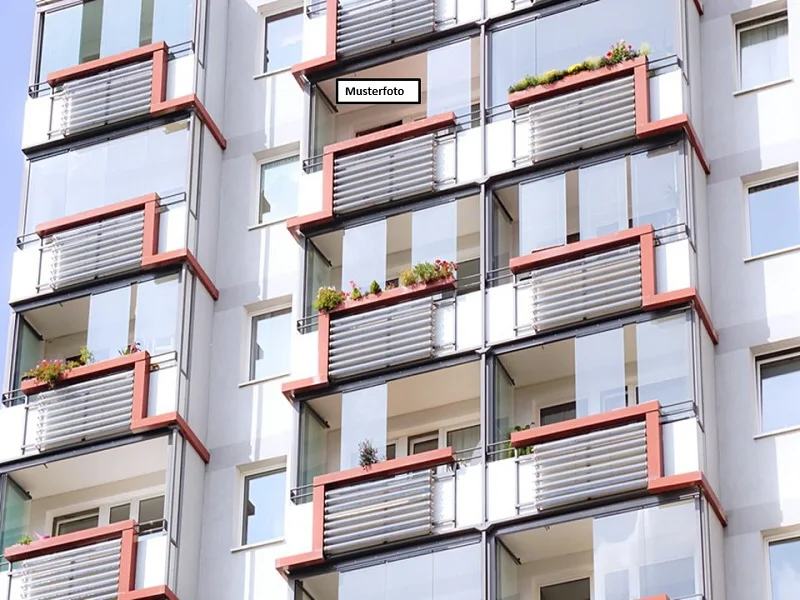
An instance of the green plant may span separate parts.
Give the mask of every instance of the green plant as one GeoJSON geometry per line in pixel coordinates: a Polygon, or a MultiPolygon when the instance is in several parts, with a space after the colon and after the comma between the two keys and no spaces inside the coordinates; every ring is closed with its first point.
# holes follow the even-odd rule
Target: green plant
{"type": "Polygon", "coordinates": [[[81,347],[79,356],[77,361],[75,361],[69,364],[70,368],[73,368],[79,366],[84,366],[90,364],[94,362],[94,357],[92,352],[85,346],[81,347]]]}
{"type": "Polygon", "coordinates": [[[48,384],[50,388],[53,388],[62,375],[70,370],[70,365],[61,360],[57,360],[49,361],[45,359],[37,365],[23,374],[23,379],[34,379],[48,384]]]}
{"type": "Polygon", "coordinates": [[[424,262],[416,264],[412,269],[407,269],[400,273],[399,279],[400,285],[407,286],[413,285],[419,283],[428,283],[452,277],[457,270],[457,266],[454,262],[437,259],[434,263],[424,262]]]}
{"type": "Polygon", "coordinates": [[[141,351],[141,347],[139,342],[134,341],[128,345],[125,349],[119,351],[120,356],[125,356],[133,354],[141,351]]]}
{"type": "Polygon", "coordinates": [[[25,535],[17,541],[18,546],[19,545],[27,545],[32,544],[33,540],[29,535],[25,535]]]}
{"type": "Polygon", "coordinates": [[[374,280],[370,283],[369,288],[369,294],[378,294],[382,292],[381,287],[378,283],[378,282],[374,280]]]}
{"type": "Polygon", "coordinates": [[[358,300],[362,298],[364,294],[362,293],[361,289],[357,286],[355,282],[351,280],[350,283],[351,287],[350,300],[358,300]]]}
{"type": "Polygon", "coordinates": [[[374,446],[370,440],[364,440],[358,444],[359,454],[359,463],[362,468],[367,469],[374,464],[378,463],[381,460],[378,449],[374,446]]]}
{"type": "MultiPolygon", "coordinates": [[[[518,455],[521,456],[527,455],[532,453],[532,446],[525,446],[527,447],[518,448],[518,455]]],[[[528,424],[524,426],[515,426],[513,429],[514,432],[518,432],[528,430],[534,425],[532,424],[528,424]]],[[[509,435],[510,438],[510,432],[509,435]]]]}
{"type": "Polygon", "coordinates": [[[400,273],[399,278],[399,284],[404,287],[412,285],[419,281],[414,269],[405,269],[400,273]]]}
{"type": "Polygon", "coordinates": [[[336,308],[345,300],[346,294],[332,286],[327,287],[321,287],[318,291],[317,296],[312,305],[315,310],[322,312],[328,312],[336,308]]]}

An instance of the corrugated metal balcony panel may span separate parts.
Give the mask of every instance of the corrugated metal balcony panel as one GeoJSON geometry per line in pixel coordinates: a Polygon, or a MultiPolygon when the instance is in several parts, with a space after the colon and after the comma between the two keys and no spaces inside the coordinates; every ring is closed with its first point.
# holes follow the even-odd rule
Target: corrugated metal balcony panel
{"type": "Polygon", "coordinates": [[[144,230],[144,214],[142,210],[51,235],[44,239],[44,248],[53,254],[50,262],[49,287],[55,289],[136,268],[141,265],[144,230]]]}
{"type": "Polygon", "coordinates": [[[81,441],[87,438],[102,436],[128,429],[131,421],[134,378],[133,371],[125,371],[39,393],[32,397],[31,404],[37,411],[36,436],[33,446],[41,450],[81,441]]]}
{"type": "Polygon", "coordinates": [[[641,262],[639,245],[633,245],[600,253],[564,263],[534,270],[531,278],[533,325],[537,332],[606,315],[613,314],[640,307],[642,302],[641,262]]]}
{"type": "Polygon", "coordinates": [[[329,346],[329,374],[331,378],[344,377],[426,358],[433,356],[435,347],[434,330],[435,303],[432,297],[428,297],[356,315],[331,318],[329,346]]]}
{"type": "Polygon", "coordinates": [[[647,484],[647,451],[645,422],[631,424],[599,431],[566,439],[535,445],[532,450],[535,475],[535,506],[541,510],[646,488],[647,484]]]}
{"type": "Polygon", "coordinates": [[[419,137],[363,152],[336,157],[334,161],[333,205],[335,213],[341,214],[409,197],[436,189],[436,157],[437,133],[431,133],[419,137]]]}
{"type": "Polygon", "coordinates": [[[431,0],[364,0],[357,2],[339,2],[338,14],[337,52],[344,56],[351,55],[381,47],[403,40],[435,31],[435,3],[431,0]]]}
{"type": "Polygon", "coordinates": [[[429,469],[407,474],[398,475],[392,478],[328,490],[325,494],[324,551],[327,555],[337,554],[428,534],[432,532],[434,524],[433,497],[434,471],[429,469]]]}
{"type": "Polygon", "coordinates": [[[527,108],[530,125],[530,155],[533,162],[635,136],[634,80],[632,75],[530,104],[527,108]]]}
{"type": "Polygon", "coordinates": [[[118,593],[121,545],[120,538],[72,550],[64,551],[22,561],[14,566],[12,575],[20,579],[21,598],[28,600],[111,600],[116,598],[118,593]]]}
{"type": "Polygon", "coordinates": [[[63,110],[61,116],[60,129],[51,133],[69,134],[148,113],[150,109],[152,83],[153,61],[149,60],[121,67],[78,80],[67,82],[58,94],[63,101],[63,110]]]}

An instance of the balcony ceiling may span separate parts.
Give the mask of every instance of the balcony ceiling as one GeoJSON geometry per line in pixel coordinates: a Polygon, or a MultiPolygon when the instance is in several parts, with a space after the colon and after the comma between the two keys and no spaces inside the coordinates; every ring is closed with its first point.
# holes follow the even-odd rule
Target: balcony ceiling
{"type": "Polygon", "coordinates": [[[593,550],[593,524],[590,518],[545,528],[532,529],[505,536],[501,539],[517,557],[524,563],[564,557],[579,553],[593,550]]]}

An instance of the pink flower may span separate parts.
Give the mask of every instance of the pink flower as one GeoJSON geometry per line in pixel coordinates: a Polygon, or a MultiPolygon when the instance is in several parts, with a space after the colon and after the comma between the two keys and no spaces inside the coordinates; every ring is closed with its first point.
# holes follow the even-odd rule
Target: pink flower
{"type": "Polygon", "coordinates": [[[632,50],[632,45],[628,45],[628,50],[632,50]]]}
{"type": "Polygon", "coordinates": [[[610,53],[609,51],[606,56],[610,58],[612,55],[611,51],[610,53]]]}

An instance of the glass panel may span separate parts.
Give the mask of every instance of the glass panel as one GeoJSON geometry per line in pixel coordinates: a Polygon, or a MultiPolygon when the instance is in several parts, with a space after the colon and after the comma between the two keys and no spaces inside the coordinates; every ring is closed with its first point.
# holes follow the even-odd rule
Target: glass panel
{"type": "Polygon", "coordinates": [[[379,451],[386,447],[387,427],[387,385],[384,384],[342,394],[342,416],[340,470],[356,467],[360,465],[359,454],[359,445],[363,442],[368,442],[379,451]]]}
{"type": "Polygon", "coordinates": [[[139,506],[138,523],[144,523],[162,520],[164,517],[164,505],[165,499],[163,495],[157,497],[141,500],[139,506]]]}
{"type": "Polygon", "coordinates": [[[561,404],[547,407],[540,409],[540,426],[544,426],[571,420],[576,418],[576,402],[569,402],[561,404]]]}
{"type": "Polygon", "coordinates": [[[457,456],[461,460],[468,460],[480,457],[481,430],[480,425],[476,425],[447,432],[447,446],[453,448],[455,453],[464,453],[457,456]]]}
{"type": "Polygon", "coordinates": [[[45,81],[49,73],[68,67],[73,66],[77,63],[80,44],[83,7],[92,4],[98,4],[97,0],[91,0],[82,5],[78,5],[63,9],[45,13],[39,61],[38,81],[45,81]]]}
{"type": "Polygon", "coordinates": [[[481,591],[482,585],[481,568],[482,558],[481,547],[476,544],[433,553],[433,597],[437,600],[479,600],[483,597],[481,591]]]}
{"type": "Polygon", "coordinates": [[[251,380],[256,380],[288,374],[291,369],[291,355],[285,350],[290,347],[291,337],[292,320],[291,309],[262,316],[253,319],[253,326],[249,376],[251,380]]]}
{"type": "Polygon", "coordinates": [[[540,600],[590,600],[590,581],[588,578],[579,580],[541,587],[540,592],[540,600]]]}
{"type": "Polygon", "coordinates": [[[655,229],[686,223],[684,189],[684,171],[683,154],[677,147],[673,146],[665,149],[631,155],[632,212],[633,226],[652,224],[655,229]]]}
{"type": "Polygon", "coordinates": [[[788,78],[790,73],[789,66],[788,20],[784,19],[780,21],[740,32],[740,53],[741,89],[747,89],[788,78]]]}
{"type": "Polygon", "coordinates": [[[290,67],[302,60],[302,47],[303,15],[301,11],[297,13],[272,19],[266,19],[266,33],[265,72],[271,72],[290,67]]]}
{"type": "Polygon", "coordinates": [[[109,523],[111,524],[121,522],[130,519],[130,502],[122,505],[111,507],[109,513],[109,523]]]}
{"type": "Polygon", "coordinates": [[[671,598],[684,598],[700,592],[699,563],[699,518],[694,502],[684,502],[597,518],[593,522],[594,566],[594,597],[609,600],[629,600],[665,594],[671,598]]]}
{"type": "Polygon", "coordinates": [[[386,598],[387,590],[386,564],[379,564],[374,566],[348,571],[339,572],[338,600],[382,600],[386,598]]]}
{"type": "Polygon", "coordinates": [[[297,213],[299,176],[300,172],[299,157],[295,156],[261,165],[261,174],[259,204],[259,223],[272,222],[288,218],[297,213]]]}
{"type": "Polygon", "coordinates": [[[457,256],[457,202],[450,202],[438,206],[412,212],[412,238],[411,259],[412,265],[424,262],[434,263],[436,259],[456,262],[457,256]]]}
{"type": "Polygon", "coordinates": [[[502,544],[498,543],[497,546],[497,600],[519,600],[519,566],[515,559],[502,544]]]}
{"type": "Polygon", "coordinates": [[[458,117],[469,114],[471,107],[471,39],[427,51],[427,115],[432,116],[451,111],[458,117]]]}
{"type": "Polygon", "coordinates": [[[429,553],[407,559],[391,562],[386,565],[386,600],[434,600],[434,561],[429,553]]]}
{"type": "Polygon", "coordinates": [[[350,291],[352,281],[363,289],[368,287],[372,281],[382,282],[386,280],[386,220],[382,220],[372,223],[350,228],[344,230],[342,244],[342,273],[341,288],[350,291]]]}
{"type": "Polygon", "coordinates": [[[500,363],[498,358],[496,363],[494,419],[494,438],[491,442],[497,442],[509,439],[514,418],[514,388],[513,383],[506,371],[500,363]]]}
{"type": "Polygon", "coordinates": [[[327,429],[310,411],[306,406],[301,404],[300,419],[300,452],[298,486],[305,486],[313,483],[313,477],[327,473],[327,429]]]}
{"type": "Polygon", "coordinates": [[[761,405],[762,431],[772,431],[794,426],[800,424],[800,404],[797,400],[797,392],[800,388],[800,357],[794,357],[763,364],[760,367],[761,405]]]}
{"type": "Polygon", "coordinates": [[[579,169],[579,205],[580,239],[586,240],[614,233],[628,228],[627,205],[627,186],[626,157],[600,164],[579,169]]]}
{"type": "Polygon", "coordinates": [[[148,0],[154,4],[153,11],[152,42],[165,41],[168,46],[176,45],[193,39],[194,15],[194,8],[195,0],[148,0]]]}
{"type": "Polygon", "coordinates": [[[749,208],[750,252],[754,256],[795,246],[800,244],[800,190],[797,177],[791,179],[751,188],[748,195],[749,208]]]}
{"type": "Polygon", "coordinates": [[[91,2],[85,3],[83,5],[81,29],[81,38],[78,62],[81,64],[101,57],[101,33],[103,9],[103,0],[96,0],[91,2]]]}
{"type": "Polygon", "coordinates": [[[13,389],[20,389],[22,374],[29,370],[38,364],[44,356],[44,343],[36,331],[29,325],[25,319],[20,317],[20,324],[19,337],[15,370],[13,389]]]}
{"type": "Polygon", "coordinates": [[[493,107],[505,104],[508,100],[508,88],[528,75],[536,74],[536,21],[532,20],[514,27],[500,30],[492,34],[490,38],[489,93],[489,106],[493,107]]]}
{"type": "Polygon", "coordinates": [[[388,444],[386,447],[386,460],[392,460],[396,458],[396,444],[392,443],[394,444],[388,444]]]}
{"type": "Polygon", "coordinates": [[[251,544],[283,537],[286,484],[286,471],[282,470],[265,474],[257,475],[246,478],[245,489],[245,521],[242,544],[251,544]]]}
{"type": "Polygon", "coordinates": [[[414,455],[426,452],[437,450],[439,446],[438,434],[435,434],[435,438],[427,434],[422,436],[417,436],[418,439],[410,438],[409,443],[409,455],[414,455]]]}
{"type": "Polygon", "coordinates": [[[16,544],[24,537],[33,533],[28,531],[28,499],[24,493],[10,478],[4,480],[5,486],[2,496],[4,501],[2,519],[0,519],[0,565],[4,562],[2,558],[4,550],[16,544]]]}
{"type": "Polygon", "coordinates": [[[662,406],[691,401],[694,395],[693,390],[692,331],[691,312],[673,317],[640,323],[636,325],[637,370],[638,386],[638,402],[642,403],[653,400],[658,400],[662,406]]]}
{"type": "Polygon", "coordinates": [[[146,350],[155,355],[177,349],[176,340],[178,305],[180,286],[180,275],[174,275],[139,283],[136,287],[136,302],[134,332],[134,337],[133,341],[138,342],[142,350],[146,350]]]}
{"type": "Polygon", "coordinates": [[[510,258],[513,251],[513,224],[506,212],[501,206],[501,199],[495,198],[493,204],[493,231],[492,235],[493,255],[492,269],[499,269],[504,267],[508,267],[510,258]]]}
{"type": "Polygon", "coordinates": [[[313,103],[313,120],[314,120],[312,145],[313,149],[313,156],[321,156],[325,146],[334,142],[335,138],[335,127],[334,114],[329,103],[325,100],[321,91],[315,87],[313,91],[312,101],[313,103]]]}
{"type": "MultiPolygon", "coordinates": [[[[131,286],[91,295],[89,302],[89,313],[86,346],[92,354],[96,362],[117,357],[130,343],[129,334],[131,311],[131,286]]],[[[75,344],[78,348],[81,344],[75,344]]]]}
{"type": "Polygon", "coordinates": [[[771,588],[771,600],[794,600],[797,596],[797,591],[800,587],[800,538],[769,543],[769,561],[771,588]]]}
{"type": "Polygon", "coordinates": [[[544,248],[566,244],[567,229],[566,222],[566,188],[564,175],[560,174],[552,177],[525,183],[519,185],[519,249],[521,255],[544,248]]]}
{"type": "Polygon", "coordinates": [[[142,0],[103,0],[102,21],[102,32],[100,52],[103,57],[120,53],[138,47],[140,35],[139,27],[131,26],[140,23],[141,17],[142,0]]]}
{"type": "Polygon", "coordinates": [[[604,332],[575,338],[575,377],[577,418],[602,413],[625,406],[625,375],[624,336],[622,327],[604,332]]]}
{"type": "Polygon", "coordinates": [[[305,316],[316,314],[312,307],[319,288],[332,285],[332,269],[330,263],[310,240],[306,245],[306,271],[305,316]]]}
{"type": "Polygon", "coordinates": [[[58,517],[54,520],[53,528],[54,527],[53,535],[58,536],[77,532],[95,528],[99,526],[99,508],[82,514],[64,515],[66,516],[58,517]]]}

